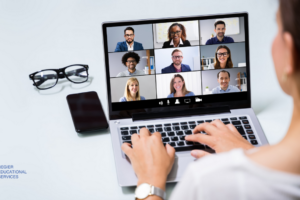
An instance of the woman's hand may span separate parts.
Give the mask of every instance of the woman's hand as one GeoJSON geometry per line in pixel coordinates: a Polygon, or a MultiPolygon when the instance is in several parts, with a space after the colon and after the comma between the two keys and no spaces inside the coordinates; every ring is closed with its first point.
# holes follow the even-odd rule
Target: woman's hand
{"type": "MultiPolygon", "coordinates": [[[[242,148],[246,150],[250,149],[255,147],[242,137],[235,127],[231,124],[226,125],[219,120],[215,120],[210,123],[204,123],[197,126],[193,131],[194,134],[184,137],[188,141],[192,141],[207,145],[216,151],[216,153],[225,152],[231,150],[235,148],[242,148]],[[207,134],[201,134],[200,131],[205,131],[207,134]]],[[[196,158],[200,158],[210,153],[200,150],[193,150],[191,153],[192,156],[196,158]]]]}
{"type": "Polygon", "coordinates": [[[138,185],[144,183],[148,183],[155,186],[165,190],[165,185],[167,177],[172,168],[174,162],[175,154],[175,149],[168,144],[165,146],[163,145],[160,133],[156,132],[152,134],[145,128],[140,129],[140,135],[134,133],[131,137],[132,145],[132,149],[130,144],[126,143],[122,144],[122,149],[129,158],[136,174],[138,178],[138,185]]]}

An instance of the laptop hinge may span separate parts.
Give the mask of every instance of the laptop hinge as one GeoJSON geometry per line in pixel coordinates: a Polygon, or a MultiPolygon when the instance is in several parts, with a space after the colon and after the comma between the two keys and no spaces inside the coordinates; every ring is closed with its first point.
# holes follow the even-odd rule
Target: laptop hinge
{"type": "Polygon", "coordinates": [[[229,106],[216,106],[218,107],[200,108],[195,108],[183,110],[179,110],[155,112],[139,113],[134,114],[132,115],[132,119],[133,121],[146,120],[158,119],[165,118],[173,118],[189,116],[196,115],[201,115],[218,114],[231,113],[230,110],[229,106]]]}

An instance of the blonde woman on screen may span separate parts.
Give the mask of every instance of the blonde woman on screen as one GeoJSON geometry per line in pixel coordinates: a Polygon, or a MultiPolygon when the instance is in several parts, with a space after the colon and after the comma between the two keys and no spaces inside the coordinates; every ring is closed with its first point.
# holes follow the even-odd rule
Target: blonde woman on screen
{"type": "Polygon", "coordinates": [[[142,96],[140,96],[140,92],[139,83],[138,79],[134,77],[130,78],[129,78],[125,86],[124,96],[120,98],[119,102],[135,101],[144,100],[146,99],[142,96]]]}

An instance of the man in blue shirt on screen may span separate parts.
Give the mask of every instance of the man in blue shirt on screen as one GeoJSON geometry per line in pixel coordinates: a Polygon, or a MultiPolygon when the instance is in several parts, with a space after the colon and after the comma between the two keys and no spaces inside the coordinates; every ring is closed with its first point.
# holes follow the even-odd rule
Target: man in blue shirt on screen
{"type": "Polygon", "coordinates": [[[237,87],[230,85],[229,86],[230,78],[230,73],[228,71],[222,70],[217,74],[218,82],[221,85],[219,86],[218,86],[212,90],[212,94],[227,93],[236,92],[240,92],[240,91],[237,87]]]}
{"type": "Polygon", "coordinates": [[[169,73],[182,72],[191,71],[191,70],[189,66],[190,65],[182,64],[183,56],[183,54],[181,50],[177,49],[176,49],[171,53],[172,57],[171,57],[173,62],[170,66],[166,67],[161,70],[161,73],[169,73]]]}
{"type": "Polygon", "coordinates": [[[234,43],[234,41],[231,37],[225,36],[226,27],[225,22],[220,20],[220,21],[215,22],[214,27],[215,25],[215,29],[214,30],[216,34],[216,36],[207,40],[206,45],[218,44],[227,43],[234,43]]]}
{"type": "Polygon", "coordinates": [[[116,47],[115,52],[130,51],[140,50],[144,50],[143,45],[141,43],[134,41],[134,37],[135,37],[134,33],[134,29],[131,27],[127,27],[124,31],[124,35],[125,41],[121,42],[118,42],[116,47]]]}

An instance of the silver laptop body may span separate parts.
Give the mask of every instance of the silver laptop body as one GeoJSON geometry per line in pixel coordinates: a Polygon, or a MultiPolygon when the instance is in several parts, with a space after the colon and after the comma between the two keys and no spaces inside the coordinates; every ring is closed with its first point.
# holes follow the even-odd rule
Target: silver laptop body
{"type": "MultiPolygon", "coordinates": [[[[268,142],[251,105],[249,46],[248,13],[235,13],[218,15],[185,17],[131,21],[113,22],[102,23],[105,60],[109,115],[109,123],[119,186],[134,186],[137,182],[137,178],[128,159],[122,151],[121,146],[123,142],[128,142],[133,132],[138,132],[140,128],[145,127],[152,131],[162,130],[165,139],[164,143],[172,143],[176,151],[176,157],[174,165],[168,177],[167,182],[178,182],[189,163],[195,160],[190,154],[191,149],[202,149],[212,153],[215,151],[204,145],[188,144],[181,138],[191,133],[192,128],[203,122],[218,119],[226,123],[234,123],[243,137],[257,147],[268,144],[268,142]],[[162,73],[166,63],[160,55],[171,52],[174,48],[161,48],[167,38],[163,35],[174,22],[184,25],[186,29],[186,39],[190,41],[190,46],[177,47],[183,52],[183,59],[189,56],[186,52],[196,53],[193,58],[182,62],[189,62],[190,71],[162,73]],[[215,50],[220,44],[230,47],[232,60],[234,68],[224,69],[231,73],[230,79],[240,91],[215,95],[211,90],[207,90],[208,84],[216,84],[217,79],[216,74],[222,70],[208,69],[214,56],[215,50]],[[129,52],[124,46],[124,38],[129,37],[131,32],[126,31],[127,26],[134,29],[134,41],[138,42],[137,47],[142,43],[143,49],[133,50],[141,59],[135,68],[144,71],[145,75],[118,76],[119,72],[126,71],[126,67],[121,59],[129,52]],[[193,96],[188,96],[176,98],[167,96],[165,85],[171,77],[178,73],[185,77],[186,86],[193,89],[193,96]],[[226,23],[226,34],[233,39],[234,43],[227,43],[206,45],[207,40],[213,41],[213,37],[206,34],[212,32],[215,27],[209,28],[213,23],[221,20],[226,23]],[[126,82],[130,77],[136,77],[139,81],[140,94],[146,100],[124,102],[124,90],[126,82]],[[193,73],[199,73],[195,77],[201,78],[201,84],[198,88],[189,82],[194,77],[193,73]],[[152,27],[152,37],[146,36],[149,32],[150,27],[152,27]],[[155,88],[155,95],[150,96],[152,88],[155,88]],[[189,36],[190,31],[194,31],[194,35],[189,36]],[[198,33],[195,28],[198,23],[198,33]],[[144,67],[145,63],[151,66],[144,67]],[[197,34],[199,35],[197,46],[197,34]],[[150,82],[152,77],[154,81],[150,82]]],[[[170,56],[165,58],[171,60],[170,56]]]]}

